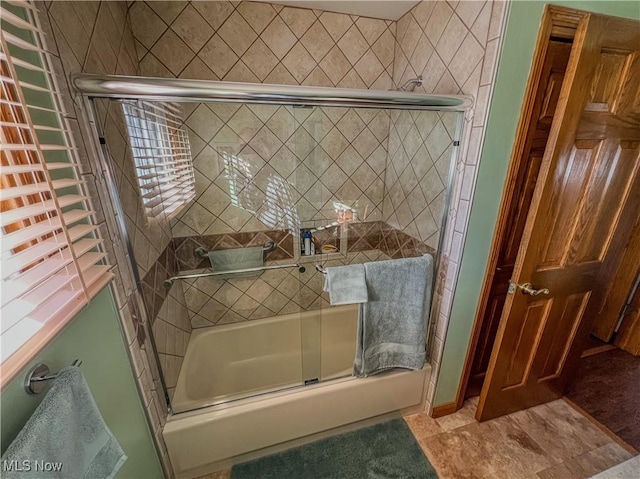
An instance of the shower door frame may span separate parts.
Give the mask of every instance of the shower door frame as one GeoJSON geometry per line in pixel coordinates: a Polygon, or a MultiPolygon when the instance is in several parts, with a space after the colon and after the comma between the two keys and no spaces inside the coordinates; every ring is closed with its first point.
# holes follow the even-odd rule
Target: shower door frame
{"type": "MultiPolygon", "coordinates": [[[[170,414],[174,414],[151,326],[151,318],[147,318],[141,286],[141,279],[135,259],[133,247],[124,220],[124,213],[103,138],[94,99],[164,101],[183,103],[196,102],[320,106],[351,108],[365,108],[457,112],[456,132],[445,190],[445,199],[437,252],[435,260],[432,291],[436,292],[443,245],[449,223],[448,219],[458,157],[466,134],[463,130],[465,114],[472,110],[474,103],[473,97],[469,95],[450,95],[422,94],[392,90],[386,91],[354,89],[225,82],[217,81],[88,74],[70,75],[70,83],[80,97],[96,155],[89,155],[93,170],[103,174],[103,195],[108,198],[118,219],[108,218],[114,231],[118,233],[129,258],[126,268],[134,286],[131,295],[140,318],[139,324],[146,327],[144,332],[149,338],[158,378],[151,376],[160,383],[165,403],[170,414]]],[[[427,364],[431,355],[433,335],[429,323],[427,335],[427,364]]],[[[433,295],[430,316],[440,312],[433,295]]],[[[121,326],[125,328],[123,318],[119,315],[121,326]]],[[[127,348],[132,362],[131,350],[127,348]]]]}

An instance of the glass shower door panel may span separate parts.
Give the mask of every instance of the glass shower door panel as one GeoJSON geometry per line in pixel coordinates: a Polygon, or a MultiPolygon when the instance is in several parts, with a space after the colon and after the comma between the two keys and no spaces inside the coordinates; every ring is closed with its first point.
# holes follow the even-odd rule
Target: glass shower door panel
{"type": "MultiPolygon", "coordinates": [[[[295,208],[295,193],[288,178],[296,168],[296,158],[289,149],[289,140],[294,132],[294,118],[289,106],[203,103],[185,106],[185,121],[194,150],[194,164],[196,171],[196,200],[175,218],[174,235],[181,245],[191,244],[189,251],[183,245],[178,250],[188,262],[193,260],[193,246],[200,246],[206,251],[226,250],[225,255],[244,254],[248,248],[263,248],[261,255],[265,266],[286,266],[247,275],[234,274],[216,279],[216,287],[188,289],[185,294],[194,332],[180,374],[192,378],[192,389],[187,383],[183,392],[187,395],[196,390],[194,381],[207,382],[207,399],[211,405],[303,385],[300,308],[295,299],[298,289],[297,269],[289,266],[295,263],[294,238],[297,234],[298,224],[295,208]]],[[[210,272],[211,267],[206,258],[196,266],[210,272]]]]}
{"type": "Polygon", "coordinates": [[[350,375],[355,352],[355,332],[357,308],[353,306],[330,308],[327,295],[323,291],[324,276],[315,270],[315,265],[344,265],[355,259],[361,261],[376,255],[375,251],[368,251],[369,256],[350,254],[347,248],[348,236],[351,226],[363,223],[378,224],[381,218],[384,180],[385,146],[390,116],[385,110],[329,107],[295,108],[298,127],[296,131],[297,155],[300,162],[297,188],[300,193],[298,203],[301,225],[301,263],[307,270],[301,277],[300,305],[305,311],[302,322],[303,346],[303,375],[307,381],[321,381],[350,375]],[[306,252],[305,243],[313,247],[311,252],[306,252]]]}
{"type": "MultiPolygon", "coordinates": [[[[231,208],[250,216],[235,235],[226,235],[230,243],[236,242],[248,246],[265,246],[265,266],[290,265],[295,263],[295,251],[293,238],[297,235],[298,221],[295,206],[296,193],[292,186],[290,177],[297,167],[297,161],[290,149],[290,139],[296,130],[292,107],[265,105],[244,105],[228,120],[228,126],[240,139],[241,148],[237,155],[239,167],[228,176],[236,179],[234,185],[230,182],[228,191],[231,197],[231,208]]],[[[299,288],[296,268],[268,270],[237,287],[243,294],[233,307],[246,319],[246,335],[254,337],[256,342],[248,342],[247,354],[242,357],[242,367],[247,366],[247,374],[255,386],[246,394],[253,395],[303,385],[300,307],[294,300],[299,288]]]]}

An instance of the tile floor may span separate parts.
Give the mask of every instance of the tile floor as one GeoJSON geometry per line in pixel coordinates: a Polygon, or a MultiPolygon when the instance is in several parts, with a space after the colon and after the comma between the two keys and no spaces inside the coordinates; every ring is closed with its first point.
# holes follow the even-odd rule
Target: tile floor
{"type": "MultiPolygon", "coordinates": [[[[585,479],[633,457],[631,453],[617,443],[590,420],[578,412],[561,399],[479,424],[474,417],[477,402],[475,398],[466,402],[464,407],[454,414],[436,419],[421,413],[404,417],[407,423],[441,479],[585,479]]],[[[230,479],[230,471],[221,471],[199,479],[230,479]]]]}
{"type": "Polygon", "coordinates": [[[474,417],[477,402],[475,398],[467,402],[462,409],[454,414],[437,419],[431,418],[424,414],[416,414],[405,418],[425,453],[438,472],[440,479],[455,478],[486,479],[561,479],[588,478],[597,473],[632,457],[631,453],[615,442],[592,422],[562,400],[555,401],[479,424],[474,417]]]}

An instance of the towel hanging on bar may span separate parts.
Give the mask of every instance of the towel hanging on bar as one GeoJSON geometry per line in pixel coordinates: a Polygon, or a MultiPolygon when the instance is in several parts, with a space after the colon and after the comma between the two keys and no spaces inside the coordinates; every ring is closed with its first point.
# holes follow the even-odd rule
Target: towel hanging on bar
{"type": "Polygon", "coordinates": [[[97,479],[114,477],[127,458],[113,434],[104,422],[86,382],[80,368],[76,367],[68,367],[59,372],[51,388],[15,440],[10,444],[3,457],[3,464],[32,464],[31,470],[26,476],[23,469],[3,470],[3,479],[35,479],[56,477],[97,479]],[[58,473],[35,470],[35,462],[57,468],[58,473]]]}
{"type": "Polygon", "coordinates": [[[426,358],[426,336],[432,290],[433,260],[432,255],[426,254],[420,257],[365,263],[365,276],[369,302],[360,305],[357,329],[356,357],[354,363],[354,376],[364,377],[390,369],[397,368],[416,370],[422,369],[426,358]]]}

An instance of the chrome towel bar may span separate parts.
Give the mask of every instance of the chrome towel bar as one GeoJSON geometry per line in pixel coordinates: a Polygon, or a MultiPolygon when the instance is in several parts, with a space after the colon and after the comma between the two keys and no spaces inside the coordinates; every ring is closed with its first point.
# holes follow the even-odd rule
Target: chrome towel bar
{"type": "Polygon", "coordinates": [[[168,279],[163,282],[163,286],[169,289],[175,280],[184,279],[191,279],[205,277],[211,277],[234,274],[256,272],[260,271],[290,268],[298,268],[302,269],[298,263],[294,263],[290,264],[274,265],[242,269],[225,271],[191,274],[181,275],[175,276],[168,279]]]}
{"type": "MultiPolygon", "coordinates": [[[[274,251],[277,247],[276,243],[273,241],[266,241],[262,247],[263,251],[263,252],[268,253],[274,251]]],[[[195,253],[196,257],[208,258],[207,257],[209,251],[202,247],[199,247],[195,249],[195,253]]],[[[220,250],[223,251],[225,250],[220,250]]]]}
{"type": "MultiPolygon", "coordinates": [[[[25,379],[24,385],[25,389],[28,394],[38,394],[44,390],[44,382],[54,380],[58,375],[58,373],[50,374],[50,370],[47,364],[43,363],[39,363],[31,369],[25,379]]],[[[70,366],[79,367],[83,362],[79,359],[75,359],[70,366]]]]}

